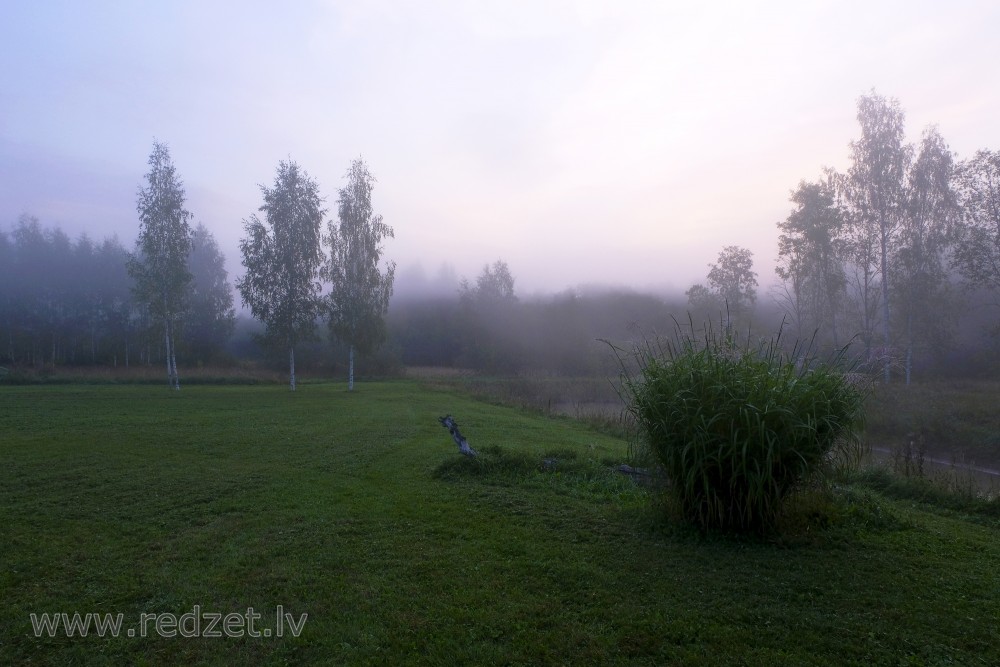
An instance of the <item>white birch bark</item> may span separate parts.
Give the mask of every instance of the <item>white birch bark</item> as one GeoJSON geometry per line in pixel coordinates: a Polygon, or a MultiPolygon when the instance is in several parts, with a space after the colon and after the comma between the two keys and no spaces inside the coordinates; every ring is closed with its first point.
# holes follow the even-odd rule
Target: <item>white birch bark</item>
{"type": "Polygon", "coordinates": [[[352,344],[349,348],[349,385],[348,387],[349,391],[353,391],[354,383],[354,347],[352,344]]]}

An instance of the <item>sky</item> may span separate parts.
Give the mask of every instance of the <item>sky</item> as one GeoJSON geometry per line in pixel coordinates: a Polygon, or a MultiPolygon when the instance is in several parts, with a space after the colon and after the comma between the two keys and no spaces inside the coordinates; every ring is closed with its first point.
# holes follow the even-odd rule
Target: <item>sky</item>
{"type": "Polygon", "coordinates": [[[1000,61],[1000,2],[984,1],[825,1],[723,2],[520,0],[378,0],[106,1],[6,0],[0,33],[0,230],[9,230],[24,212],[75,237],[85,232],[98,239],[115,233],[130,248],[139,229],[135,206],[154,140],[166,143],[187,193],[187,209],[217,237],[233,279],[243,273],[238,245],[245,220],[262,205],[260,185],[272,186],[279,161],[293,159],[318,183],[332,217],[350,161],[361,156],[377,179],[372,205],[396,233],[385,245],[386,257],[397,263],[397,293],[445,274],[473,279],[487,262],[506,260],[522,295],[605,285],[680,292],[701,281],[724,245],[750,248],[762,286],[774,281],[778,222],[790,213],[789,194],[801,180],[817,180],[824,167],[848,169],[851,141],[858,138],[856,99],[871,90],[898,99],[906,115],[908,141],[917,142],[924,128],[934,123],[959,158],[1000,147],[1000,91],[994,70],[1000,61]]]}

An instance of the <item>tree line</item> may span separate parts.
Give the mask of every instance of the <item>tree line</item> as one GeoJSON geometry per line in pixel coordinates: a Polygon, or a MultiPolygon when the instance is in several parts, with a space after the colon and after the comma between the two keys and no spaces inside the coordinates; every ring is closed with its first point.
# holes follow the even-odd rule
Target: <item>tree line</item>
{"type": "MultiPolygon", "coordinates": [[[[199,364],[219,361],[236,325],[232,290],[218,244],[204,225],[191,226],[184,187],[165,144],[154,141],[145,182],[136,195],[139,229],[134,251],[126,250],[116,236],[95,245],[86,234],[75,242],[59,229],[45,229],[34,217],[22,216],[9,235],[0,229],[0,360],[14,366],[85,364],[120,365],[164,363],[169,386],[180,389],[178,357],[199,364]]],[[[273,187],[261,186],[263,219],[254,214],[244,221],[245,235],[240,244],[246,274],[235,283],[245,305],[264,327],[255,342],[283,348],[288,353],[291,390],[296,388],[294,353],[297,343],[315,340],[316,321],[325,315],[331,335],[346,345],[349,352],[349,388],[353,388],[355,350],[368,355],[386,339],[384,317],[392,291],[395,263],[381,271],[382,239],[394,233],[372,210],[371,195],[375,179],[361,159],[352,162],[345,187],[339,190],[337,221],[327,220],[325,234],[321,228],[326,213],[317,183],[293,161],[280,161],[273,187]],[[331,287],[323,296],[321,280],[331,287]]]]}
{"type": "MultiPolygon", "coordinates": [[[[0,361],[11,366],[74,365],[102,365],[126,367],[163,361],[164,353],[157,324],[149,306],[135,296],[128,268],[133,256],[114,235],[96,243],[87,234],[74,241],[58,228],[44,228],[38,219],[24,214],[8,233],[0,230],[0,361]]],[[[232,332],[235,315],[223,257],[212,234],[200,223],[192,232],[186,260],[191,273],[190,292],[183,314],[182,352],[191,363],[210,364],[218,360],[232,332]]]]}
{"type": "MultiPolygon", "coordinates": [[[[859,98],[857,116],[862,136],[850,144],[851,165],[844,174],[828,168],[817,181],[802,181],[790,196],[794,207],[786,219],[778,222],[778,265],[774,268],[780,283],[773,294],[799,340],[816,336],[821,344],[839,347],[856,336],[863,346],[862,359],[880,372],[887,383],[896,371],[909,383],[917,357],[938,355],[945,350],[965,315],[963,310],[1000,286],[1000,152],[981,150],[966,160],[958,160],[936,127],[926,127],[917,146],[905,143],[905,115],[898,101],[872,92],[859,98]]],[[[703,311],[724,307],[739,319],[756,300],[757,274],[753,271],[751,252],[732,245],[724,249],[708,274],[708,287],[697,283],[687,293],[690,308],[703,311]]]]}
{"type": "MultiPolygon", "coordinates": [[[[361,159],[352,162],[346,187],[339,189],[338,220],[328,222],[325,236],[321,230],[326,212],[317,182],[293,161],[280,161],[272,188],[261,185],[263,220],[254,214],[244,221],[245,236],[239,244],[246,273],[235,283],[245,305],[264,326],[261,342],[287,350],[291,391],[296,389],[295,346],[314,337],[316,318],[325,313],[331,333],[350,347],[349,389],[353,389],[354,349],[369,351],[384,340],[383,319],[392,290],[394,264],[390,263],[384,275],[379,270],[383,238],[394,233],[371,208],[371,193],[375,179],[361,159]],[[321,277],[331,285],[330,293],[322,296],[321,277]],[[329,246],[329,257],[324,252],[324,243],[329,246]]],[[[193,277],[186,262],[192,243],[184,192],[166,146],[156,141],[150,156],[146,187],[140,189],[137,205],[140,223],[136,252],[129,258],[128,269],[135,282],[132,294],[147,308],[163,336],[168,382],[179,390],[175,338],[191,301],[193,277]]]]}
{"type": "Polygon", "coordinates": [[[966,296],[997,287],[1000,270],[1000,153],[981,150],[968,159],[958,160],[935,125],[924,129],[918,145],[905,144],[905,115],[898,101],[872,92],[859,98],[857,115],[862,135],[850,144],[852,166],[843,174],[829,169],[817,182],[801,182],[791,197],[797,208],[779,225],[779,272],[787,299],[787,310],[800,330],[819,329],[837,345],[844,339],[841,332],[858,333],[870,363],[879,366],[885,383],[897,372],[909,383],[917,355],[931,355],[947,344],[964,309],[972,303],[966,296]]]}
{"type": "MultiPolygon", "coordinates": [[[[886,383],[897,375],[909,383],[916,368],[940,369],[970,355],[969,342],[981,352],[996,348],[996,319],[977,306],[1000,304],[1000,152],[979,150],[970,158],[959,161],[935,126],[926,127],[917,146],[905,143],[905,115],[898,101],[873,92],[859,97],[857,113],[861,136],[849,144],[851,165],[844,173],[825,168],[817,181],[801,181],[791,194],[792,212],[779,222],[777,279],[767,308],[756,311],[759,284],[751,250],[735,245],[724,247],[704,280],[685,291],[686,303],[665,305],[670,317],[699,322],[717,321],[721,327],[747,329],[752,321],[760,332],[784,326],[788,341],[812,341],[814,349],[838,349],[851,342],[854,357],[865,367],[880,374],[886,383]],[[966,349],[958,351],[960,338],[966,349]]],[[[451,316],[460,332],[447,348],[458,351],[455,361],[478,367],[510,367],[532,355],[516,351],[515,336],[497,334],[522,317],[521,329],[531,329],[528,306],[515,315],[509,302],[491,306],[466,296],[451,316]]],[[[593,309],[576,298],[556,298],[546,306],[554,318],[593,309]]],[[[662,307],[650,308],[652,326],[665,327],[662,307]]],[[[558,353],[539,359],[536,368],[549,369],[558,353]]],[[[491,282],[491,267],[485,268],[475,289],[491,282]]],[[[614,327],[602,329],[598,336],[613,337],[614,327]]],[[[574,334],[562,327],[566,342],[574,340],[574,334]]]]}
{"type": "Polygon", "coordinates": [[[845,173],[825,168],[817,181],[802,181],[791,194],[792,212],[779,222],[777,279],[765,308],[758,306],[758,279],[751,250],[735,245],[724,246],[703,281],[685,291],[685,302],[656,301],[645,303],[643,316],[634,315],[627,305],[641,301],[637,294],[581,295],[570,292],[540,303],[519,304],[510,289],[498,298],[495,277],[508,270],[503,262],[485,268],[474,286],[464,280],[458,304],[436,303],[434,323],[413,306],[396,317],[406,323],[402,349],[408,362],[442,361],[490,370],[582,370],[595,366],[585,336],[626,339],[632,334],[594,314],[597,309],[618,313],[624,323],[646,322],[648,336],[672,326],[672,321],[715,322],[724,328],[768,332],[783,326],[788,343],[812,341],[813,349],[839,349],[850,342],[853,356],[866,368],[878,372],[887,383],[897,375],[909,383],[916,367],[935,372],[982,370],[984,357],[996,368],[996,321],[981,305],[1000,305],[1000,152],[981,150],[966,160],[958,160],[934,125],[925,129],[918,145],[905,144],[905,116],[898,101],[873,92],[859,97],[857,115],[862,135],[849,144],[851,164],[845,173]],[[550,320],[547,327],[536,326],[542,310],[550,320]],[[556,330],[562,348],[548,344],[556,330]]]}
{"type": "MultiPolygon", "coordinates": [[[[850,143],[851,165],[844,173],[825,168],[816,181],[802,180],[791,194],[792,211],[778,223],[777,282],[767,303],[758,304],[758,277],[750,250],[732,244],[722,249],[703,282],[692,286],[681,301],[627,292],[583,293],[573,290],[544,299],[519,301],[511,268],[501,259],[484,267],[477,279],[460,281],[455,297],[397,301],[389,312],[396,264],[383,261],[383,241],[394,232],[372,208],[374,177],[361,159],[352,161],[336,200],[336,215],[329,217],[318,183],[292,160],[280,162],[272,185],[260,187],[263,203],[245,221],[240,248],[245,274],[234,286],[260,326],[254,342],[284,355],[292,389],[296,381],[296,349],[304,352],[309,365],[334,352],[345,355],[352,387],[355,357],[381,354],[383,368],[388,364],[459,366],[494,372],[540,371],[563,373],[603,372],[608,354],[596,338],[623,340],[664,332],[676,319],[717,320],[725,327],[753,325],[768,332],[783,323],[793,338],[836,349],[852,341],[860,359],[889,380],[897,374],[909,382],[915,369],[955,367],[956,346],[994,349],[997,338],[977,337],[988,317],[970,305],[997,302],[1000,285],[1000,153],[983,150],[959,161],[935,127],[926,128],[918,145],[905,144],[904,114],[898,101],[870,92],[857,101],[860,137],[850,143]]],[[[8,235],[0,231],[0,359],[9,364],[101,364],[164,363],[171,386],[178,386],[177,357],[190,364],[218,361],[234,329],[233,292],[214,238],[202,224],[191,228],[182,185],[165,145],[155,142],[144,184],[138,195],[139,238],[131,253],[114,236],[97,244],[85,236],[75,241],[25,215],[8,235]]]]}

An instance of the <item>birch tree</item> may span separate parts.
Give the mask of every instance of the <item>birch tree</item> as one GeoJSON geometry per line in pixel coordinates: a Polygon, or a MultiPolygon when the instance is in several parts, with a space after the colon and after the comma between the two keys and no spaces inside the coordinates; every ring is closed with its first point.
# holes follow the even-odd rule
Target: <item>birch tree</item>
{"type": "Polygon", "coordinates": [[[331,290],[327,304],[329,329],[332,335],[346,344],[349,349],[349,370],[348,389],[353,391],[355,350],[365,355],[371,352],[384,342],[386,332],[385,317],[393,287],[395,263],[389,262],[382,274],[379,265],[383,252],[382,244],[385,237],[394,238],[393,228],[384,223],[381,215],[374,214],[371,199],[375,178],[361,158],[353,161],[347,175],[347,185],[339,190],[338,222],[330,221],[325,239],[330,248],[329,260],[323,270],[323,277],[331,283],[331,290]]]}
{"type": "Polygon", "coordinates": [[[930,127],[924,133],[918,155],[909,173],[907,199],[907,213],[902,220],[895,264],[895,271],[904,356],[903,361],[906,384],[911,381],[914,349],[919,342],[925,342],[941,332],[943,324],[950,319],[942,315],[948,301],[945,259],[958,209],[952,183],[954,167],[952,153],[936,128],[930,127]]]}
{"type": "Polygon", "coordinates": [[[873,91],[859,99],[857,116],[862,131],[860,139],[851,143],[852,165],[847,176],[847,193],[855,239],[861,243],[855,246],[855,260],[863,273],[864,318],[867,332],[873,330],[874,322],[870,320],[871,289],[877,270],[884,354],[883,373],[885,382],[889,382],[891,365],[887,352],[891,348],[890,263],[901,223],[906,211],[906,176],[912,150],[904,142],[904,114],[897,100],[884,98],[873,91]]]}
{"type": "Polygon", "coordinates": [[[135,282],[134,293],[137,299],[147,306],[152,317],[162,325],[165,344],[168,381],[176,391],[180,388],[176,359],[176,332],[179,315],[184,312],[191,276],[186,265],[191,243],[192,231],[188,221],[191,214],[184,208],[185,194],[182,183],[178,177],[167,146],[155,141],[148,162],[151,170],[145,175],[147,186],[139,189],[137,203],[140,225],[136,252],[129,261],[128,270],[135,282]]]}
{"type": "Polygon", "coordinates": [[[253,316],[265,325],[265,342],[283,347],[288,353],[291,392],[296,390],[295,360],[294,351],[297,343],[313,336],[320,303],[318,273],[324,257],[321,245],[321,224],[325,214],[317,183],[293,161],[280,161],[272,189],[260,185],[264,203],[258,210],[264,213],[263,222],[255,214],[243,222],[246,235],[239,243],[246,272],[236,285],[245,306],[249,308],[253,316]]]}

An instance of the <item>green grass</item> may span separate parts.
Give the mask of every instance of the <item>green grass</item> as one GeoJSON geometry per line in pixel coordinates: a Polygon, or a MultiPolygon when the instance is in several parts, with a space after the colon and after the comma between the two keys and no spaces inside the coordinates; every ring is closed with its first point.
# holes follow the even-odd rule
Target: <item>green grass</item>
{"type": "Polygon", "coordinates": [[[5,386],[0,395],[0,664],[829,664],[997,664],[1000,660],[1000,542],[995,521],[972,521],[922,502],[887,498],[869,487],[845,487],[802,498],[802,511],[788,519],[786,537],[767,540],[702,535],[658,518],[648,496],[609,470],[626,456],[626,443],[573,422],[487,404],[409,382],[367,383],[350,395],[340,383],[307,385],[293,394],[281,386],[192,386],[177,393],[154,386],[5,386]],[[252,605],[270,628],[276,604],[293,614],[309,613],[300,638],[35,638],[29,618],[31,612],[122,612],[128,628],[144,612],[241,612],[252,605]],[[453,413],[482,460],[463,458],[436,417],[453,413]]]}
{"type": "Polygon", "coordinates": [[[450,373],[432,373],[433,369],[422,369],[424,373],[408,371],[408,375],[419,377],[423,385],[433,389],[457,392],[497,405],[519,408],[548,416],[568,416],[593,428],[613,436],[627,437],[630,432],[627,412],[619,394],[620,381],[604,376],[563,376],[522,374],[515,376],[485,376],[466,372],[450,373]]]}

